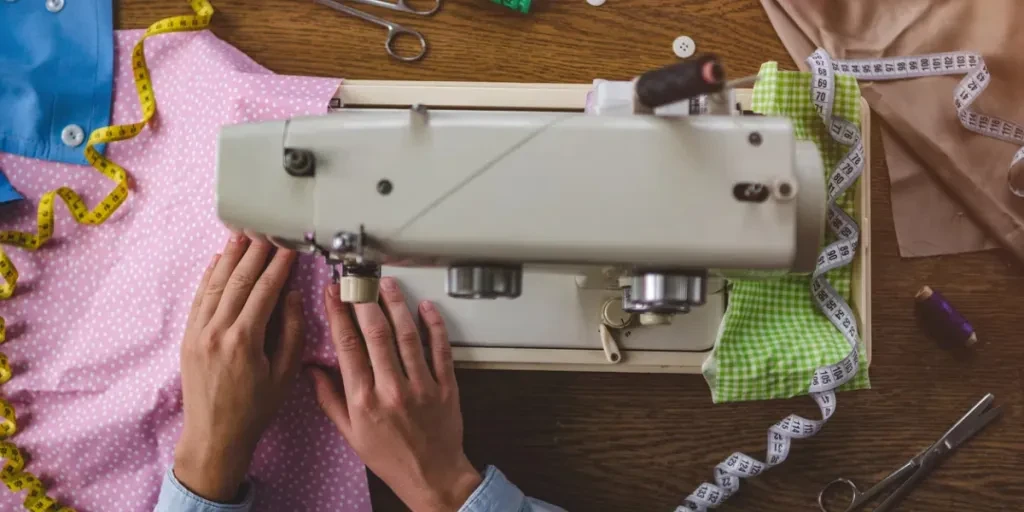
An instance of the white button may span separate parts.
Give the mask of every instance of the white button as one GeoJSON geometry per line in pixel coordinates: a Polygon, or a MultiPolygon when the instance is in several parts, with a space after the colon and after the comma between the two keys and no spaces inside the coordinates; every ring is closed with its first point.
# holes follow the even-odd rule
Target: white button
{"type": "Polygon", "coordinates": [[[606,0],[587,0],[587,3],[592,6],[600,6],[604,4],[606,0]]]}
{"type": "Polygon", "coordinates": [[[52,13],[56,13],[60,11],[64,8],[65,4],[65,0],[46,0],[45,6],[48,11],[52,13]]]}
{"type": "Polygon", "coordinates": [[[687,58],[693,55],[696,49],[694,40],[688,36],[683,35],[676,38],[673,42],[673,52],[680,58],[687,58]]]}
{"type": "Polygon", "coordinates": [[[74,124],[70,124],[63,129],[61,135],[62,142],[69,147],[76,147],[82,144],[84,140],[84,130],[79,126],[74,124]]]}

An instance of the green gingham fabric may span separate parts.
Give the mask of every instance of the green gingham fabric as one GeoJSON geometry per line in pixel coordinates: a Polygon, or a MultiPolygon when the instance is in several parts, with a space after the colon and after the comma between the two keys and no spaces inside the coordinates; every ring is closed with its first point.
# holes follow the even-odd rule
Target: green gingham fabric
{"type": "MultiPolygon", "coordinates": [[[[704,364],[703,371],[715,403],[734,401],[786,398],[807,393],[815,368],[839,361],[849,353],[849,345],[842,335],[817,308],[810,295],[810,276],[786,276],[781,278],[730,281],[729,303],[712,354],[704,364]]],[[[810,73],[779,71],[776,62],[762,64],[753,95],[752,110],[760,114],[786,117],[792,120],[796,139],[814,141],[822,155],[827,176],[849,148],[834,141],[829,135],[811,100],[810,73]]],[[[860,125],[860,92],[856,81],[852,76],[836,74],[834,114],[860,125]]],[[[828,273],[827,278],[837,292],[849,301],[851,278],[851,267],[841,267],[828,273]]],[[[839,389],[846,390],[869,387],[866,357],[861,343],[860,369],[856,377],[839,389]]],[[[852,212],[853,192],[852,187],[838,202],[846,212],[852,212]]]]}

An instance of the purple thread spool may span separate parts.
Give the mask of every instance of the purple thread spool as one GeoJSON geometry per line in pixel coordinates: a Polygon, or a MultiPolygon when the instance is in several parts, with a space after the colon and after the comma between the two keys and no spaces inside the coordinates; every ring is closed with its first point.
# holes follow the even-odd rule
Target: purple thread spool
{"type": "Polygon", "coordinates": [[[977,343],[977,336],[972,326],[941,294],[928,286],[923,286],[915,297],[917,315],[925,332],[945,345],[953,347],[969,347],[977,343]]]}

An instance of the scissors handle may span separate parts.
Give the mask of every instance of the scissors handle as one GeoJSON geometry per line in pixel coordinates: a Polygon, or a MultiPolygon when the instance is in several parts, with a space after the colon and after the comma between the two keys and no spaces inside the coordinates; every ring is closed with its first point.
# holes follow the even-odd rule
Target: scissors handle
{"type": "Polygon", "coordinates": [[[431,8],[424,10],[418,10],[408,4],[406,0],[396,0],[394,3],[383,0],[353,0],[362,4],[374,6],[405,13],[423,16],[429,16],[437,12],[441,6],[441,0],[435,0],[431,8]]]}
{"type": "Polygon", "coordinates": [[[850,512],[865,502],[869,498],[859,491],[855,483],[848,479],[844,478],[837,478],[827,484],[819,493],[818,498],[818,502],[821,512],[831,512],[824,504],[824,497],[830,489],[837,485],[845,485],[852,491],[851,500],[843,512],[850,512]]]}
{"type": "MultiPolygon", "coordinates": [[[[418,60],[426,54],[427,44],[423,35],[419,32],[379,17],[348,6],[336,0],[313,0],[317,3],[331,8],[341,12],[386,28],[387,32],[385,43],[386,52],[392,57],[405,62],[410,62],[418,60]],[[419,53],[409,56],[404,56],[394,51],[393,45],[395,40],[402,35],[410,35],[417,39],[420,47],[419,53]]],[[[365,3],[369,0],[359,0],[365,3]]],[[[388,5],[396,5],[385,2],[388,5]]]]}
{"type": "Polygon", "coordinates": [[[387,53],[391,56],[399,60],[406,62],[411,62],[421,59],[425,54],[427,50],[427,43],[424,37],[420,32],[393,23],[388,26],[388,31],[385,46],[387,53]],[[417,39],[419,46],[419,51],[412,55],[404,56],[395,51],[393,44],[396,39],[402,35],[406,35],[411,36],[417,39]]]}
{"type": "Polygon", "coordinates": [[[842,512],[850,512],[860,507],[888,488],[896,482],[903,479],[910,473],[914,472],[919,466],[919,461],[917,456],[892,472],[865,492],[861,492],[851,480],[844,478],[839,478],[829,483],[819,492],[818,499],[819,508],[823,512],[831,512],[824,506],[824,496],[832,487],[838,484],[843,484],[849,487],[852,491],[852,495],[850,503],[842,512]]]}

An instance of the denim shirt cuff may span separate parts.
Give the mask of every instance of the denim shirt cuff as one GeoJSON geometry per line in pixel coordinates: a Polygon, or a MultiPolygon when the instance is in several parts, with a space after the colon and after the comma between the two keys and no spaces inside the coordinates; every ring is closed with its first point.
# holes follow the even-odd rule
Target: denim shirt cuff
{"type": "Polygon", "coordinates": [[[245,494],[243,500],[239,503],[227,504],[214,502],[201,497],[188,490],[175,476],[172,467],[167,470],[164,478],[155,512],[249,512],[252,508],[255,492],[252,484],[248,482],[243,484],[245,494]]]}
{"type": "Polygon", "coordinates": [[[524,493],[512,483],[494,466],[488,466],[484,474],[484,479],[459,510],[459,512],[497,512],[518,511],[523,507],[525,500],[524,493]]]}

